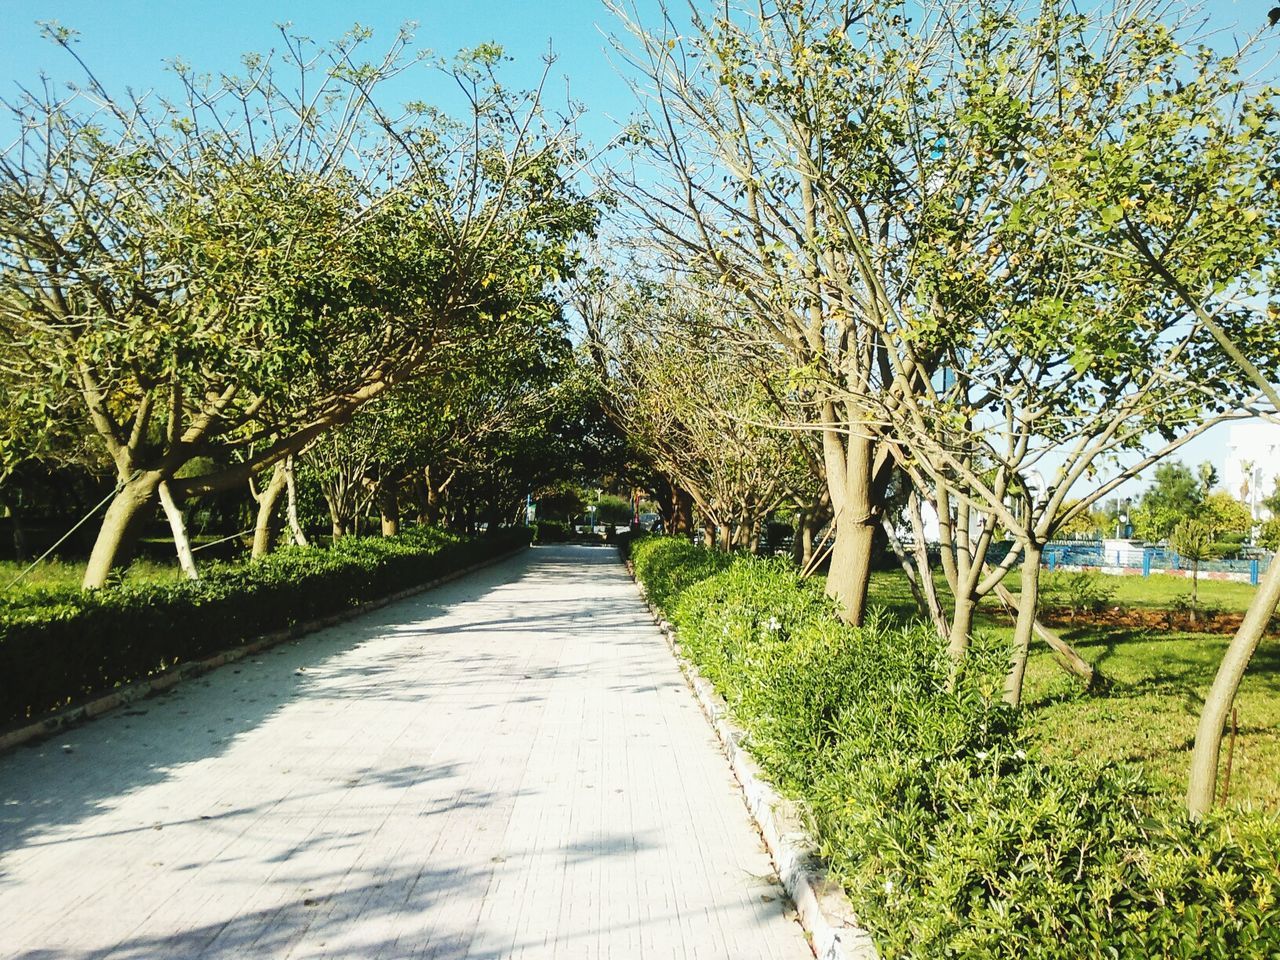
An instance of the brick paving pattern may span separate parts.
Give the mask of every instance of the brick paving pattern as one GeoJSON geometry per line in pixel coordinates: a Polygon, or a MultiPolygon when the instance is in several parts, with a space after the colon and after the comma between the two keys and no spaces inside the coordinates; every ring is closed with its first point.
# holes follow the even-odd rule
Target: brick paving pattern
{"type": "Polygon", "coordinates": [[[0,756],[0,956],[15,958],[474,958],[684,958],[740,960],[811,957],[712,734],[612,550],[568,546],[538,548],[467,578],[229,666],[41,743],[0,756]]]}

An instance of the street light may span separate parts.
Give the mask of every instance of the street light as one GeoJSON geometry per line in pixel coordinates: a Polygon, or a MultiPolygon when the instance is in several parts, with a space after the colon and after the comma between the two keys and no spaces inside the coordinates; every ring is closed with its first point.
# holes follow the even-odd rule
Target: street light
{"type": "Polygon", "coordinates": [[[1117,539],[1122,539],[1127,538],[1129,531],[1129,511],[1131,507],[1131,498],[1125,498],[1120,504],[1120,509],[1117,519],[1117,539]]]}

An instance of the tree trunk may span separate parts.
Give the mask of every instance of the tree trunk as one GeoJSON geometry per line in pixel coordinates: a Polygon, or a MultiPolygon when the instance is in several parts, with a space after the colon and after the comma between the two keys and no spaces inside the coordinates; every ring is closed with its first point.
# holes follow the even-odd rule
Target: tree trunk
{"type": "Polygon", "coordinates": [[[170,527],[180,568],[184,575],[191,580],[198,580],[199,577],[186,529],[185,520],[181,510],[174,500],[166,482],[161,482],[157,488],[159,498],[170,527]]]}
{"type": "Polygon", "coordinates": [[[415,508],[415,518],[418,524],[424,526],[430,523],[427,511],[427,503],[428,493],[425,478],[419,474],[412,474],[410,481],[410,496],[415,508]]]}
{"type": "Polygon", "coordinates": [[[286,513],[288,525],[295,544],[299,546],[309,546],[309,542],[298,519],[296,487],[293,456],[289,455],[284,462],[284,467],[286,483],[286,513]]]}
{"type": "Polygon", "coordinates": [[[1199,721],[1192,756],[1187,798],[1188,813],[1198,818],[1210,809],[1214,803],[1221,742],[1225,723],[1250,660],[1280,602],[1280,555],[1273,557],[1241,624],[1229,645],[1205,700],[1199,721]]]}
{"type": "Polygon", "coordinates": [[[21,493],[16,493],[8,503],[12,525],[11,531],[15,562],[24,563],[28,556],[26,535],[21,513],[21,493]]]}
{"type": "Polygon", "coordinates": [[[703,546],[707,549],[712,549],[715,545],[715,525],[709,521],[705,521],[703,528],[703,546]]]}
{"type": "Polygon", "coordinates": [[[1198,559],[1193,559],[1192,564],[1192,578],[1191,599],[1189,615],[1189,619],[1190,625],[1195,626],[1197,622],[1198,586],[1198,559]]]}
{"type": "Polygon", "coordinates": [[[335,541],[351,533],[351,518],[347,516],[335,496],[327,492],[324,495],[330,512],[332,537],[335,541]]]}
{"type": "Polygon", "coordinates": [[[1024,549],[1021,577],[1021,591],[1018,600],[1018,612],[1014,631],[1012,662],[1005,684],[1004,701],[1014,707],[1020,706],[1030,645],[1038,608],[1038,583],[1040,570],[1041,548],[1039,544],[1027,544],[1024,549]]]}
{"type": "MultiPolygon", "coordinates": [[[[1107,685],[1108,681],[1101,671],[1082,656],[1068,643],[1036,619],[1033,623],[1033,632],[1055,652],[1055,659],[1064,670],[1082,680],[1087,690],[1093,690],[1107,685]]],[[[995,587],[995,594],[1010,611],[1018,611],[1018,601],[1001,583],[995,587]]]]}
{"type": "Polygon", "coordinates": [[[283,460],[274,465],[269,483],[257,497],[257,512],[251,557],[257,559],[266,556],[272,548],[274,536],[274,527],[273,520],[275,509],[280,497],[286,490],[287,482],[283,460]]]}
{"type": "Polygon", "coordinates": [[[793,562],[802,569],[808,566],[808,561],[812,553],[812,537],[806,538],[806,529],[808,525],[808,510],[802,507],[797,510],[797,522],[793,533],[792,554],[793,562]]]}
{"type": "Polygon", "coordinates": [[[486,505],[483,515],[483,521],[485,525],[486,531],[491,532],[497,529],[501,526],[506,513],[502,506],[499,502],[495,501],[486,505]]]}
{"type": "Polygon", "coordinates": [[[381,520],[381,532],[383,537],[391,537],[399,534],[399,482],[394,479],[384,479],[379,481],[377,492],[377,496],[381,520]]]}
{"type": "Polygon", "coordinates": [[[667,532],[673,535],[686,536],[693,532],[693,497],[686,491],[673,485],[671,503],[671,527],[667,532]]]}
{"type": "Polygon", "coordinates": [[[844,439],[836,429],[826,429],[824,433],[824,451],[829,489],[835,516],[835,533],[825,592],[837,602],[842,620],[860,626],[865,617],[876,529],[879,523],[879,506],[874,495],[875,485],[873,481],[875,445],[870,438],[851,435],[844,439]]]}
{"type": "Polygon", "coordinates": [[[963,662],[967,654],[972,635],[973,623],[977,602],[971,595],[956,597],[953,604],[951,625],[947,637],[947,653],[951,660],[953,680],[959,676],[963,662]]]}
{"type": "Polygon", "coordinates": [[[86,589],[97,589],[106,585],[109,575],[138,534],[154,506],[157,488],[163,477],[158,471],[147,471],[138,474],[126,482],[113,498],[105,513],[86,568],[82,585],[86,589]]]}
{"type": "Polygon", "coordinates": [[[914,562],[921,581],[921,590],[925,597],[928,609],[942,639],[950,636],[950,627],[938,594],[925,539],[921,500],[914,488],[908,498],[908,512],[912,528],[914,562]]]}
{"type": "Polygon", "coordinates": [[[861,625],[865,619],[874,537],[874,528],[862,522],[848,522],[838,519],[827,577],[826,594],[837,601],[842,620],[853,625],[861,625]]]}
{"type": "Polygon", "coordinates": [[[801,569],[806,569],[813,564],[815,546],[816,524],[811,516],[806,518],[801,529],[801,548],[800,565],[801,569]]]}
{"type": "Polygon", "coordinates": [[[432,474],[432,469],[428,466],[423,472],[423,477],[426,496],[424,503],[424,509],[427,524],[440,525],[445,521],[444,487],[449,482],[447,477],[444,484],[438,483],[432,474]]]}

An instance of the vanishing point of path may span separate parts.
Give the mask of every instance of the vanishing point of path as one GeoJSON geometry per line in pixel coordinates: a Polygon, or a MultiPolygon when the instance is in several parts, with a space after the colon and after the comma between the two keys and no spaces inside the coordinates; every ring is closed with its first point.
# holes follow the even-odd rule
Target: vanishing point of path
{"type": "Polygon", "coordinates": [[[611,548],[545,547],[346,623],[246,659],[36,745],[0,755],[0,958],[408,958],[801,959],[812,956],[786,905],[725,761],[676,666],[611,548]]]}

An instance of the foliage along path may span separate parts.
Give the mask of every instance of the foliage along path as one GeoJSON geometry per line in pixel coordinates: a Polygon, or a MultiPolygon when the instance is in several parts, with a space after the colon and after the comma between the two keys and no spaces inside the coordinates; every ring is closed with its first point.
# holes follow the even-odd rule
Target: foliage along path
{"type": "Polygon", "coordinates": [[[486,571],[217,671],[31,748],[0,756],[0,954],[6,957],[429,957],[802,958],[811,956],[799,927],[786,916],[783,896],[712,735],[612,550],[586,547],[540,547],[486,571]]]}

